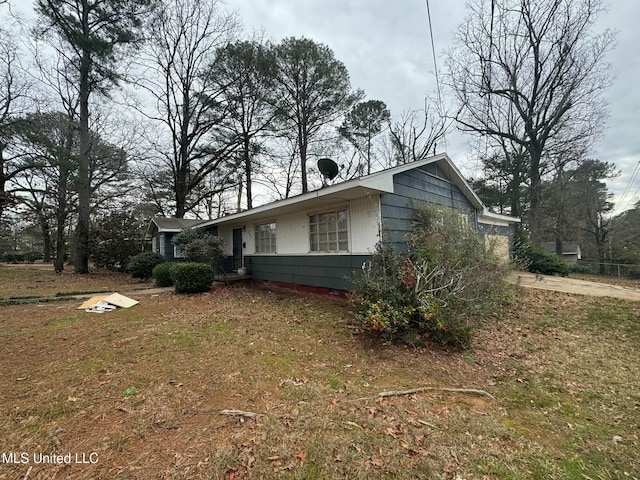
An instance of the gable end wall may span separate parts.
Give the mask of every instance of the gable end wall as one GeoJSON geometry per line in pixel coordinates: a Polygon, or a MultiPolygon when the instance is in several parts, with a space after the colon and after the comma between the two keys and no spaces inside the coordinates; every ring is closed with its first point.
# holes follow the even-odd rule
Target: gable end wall
{"type": "Polygon", "coordinates": [[[415,200],[423,201],[429,204],[456,209],[468,214],[474,213],[474,217],[469,219],[475,226],[475,209],[456,185],[448,181],[430,174],[424,168],[411,170],[394,175],[394,193],[381,195],[381,213],[383,226],[396,252],[406,252],[406,237],[412,230],[415,213],[415,200]]]}

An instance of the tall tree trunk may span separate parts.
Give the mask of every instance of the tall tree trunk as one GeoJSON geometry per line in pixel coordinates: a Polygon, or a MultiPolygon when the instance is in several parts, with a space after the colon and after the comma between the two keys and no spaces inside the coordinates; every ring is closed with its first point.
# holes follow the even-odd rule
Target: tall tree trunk
{"type": "Polygon", "coordinates": [[[599,272],[602,276],[606,273],[605,264],[605,246],[603,243],[599,242],[597,246],[598,257],[599,267],[599,272]]]}
{"type": "Polygon", "coordinates": [[[237,200],[236,209],[237,213],[242,211],[242,206],[241,204],[243,192],[243,186],[244,184],[241,177],[239,178],[238,187],[238,193],[237,200]]]}
{"type": "Polygon", "coordinates": [[[539,142],[532,140],[529,150],[530,160],[530,215],[529,219],[531,236],[532,241],[536,246],[540,246],[542,237],[541,214],[541,181],[540,164],[542,151],[539,142]]]}
{"type": "Polygon", "coordinates": [[[12,203],[12,199],[10,194],[5,191],[6,186],[5,167],[4,151],[7,146],[5,143],[0,143],[0,220],[2,219],[6,207],[12,203]]]}
{"type": "Polygon", "coordinates": [[[43,219],[41,223],[41,230],[43,241],[43,263],[47,264],[51,262],[51,248],[52,244],[51,237],[51,230],[47,219],[43,219]]]}
{"type": "Polygon", "coordinates": [[[298,144],[300,156],[301,173],[302,187],[302,193],[307,193],[308,189],[307,174],[306,166],[307,156],[307,135],[306,130],[300,125],[298,135],[298,144]]]}
{"type": "Polygon", "coordinates": [[[187,173],[184,169],[180,169],[177,173],[175,188],[175,195],[176,203],[175,218],[184,218],[186,211],[186,204],[187,188],[186,181],[187,173]]]}
{"type": "MultiPolygon", "coordinates": [[[[66,247],[66,239],[65,230],[68,213],[67,199],[68,189],[68,177],[69,171],[65,163],[61,161],[60,170],[60,178],[58,184],[57,199],[56,222],[56,231],[54,243],[56,255],[54,262],[54,269],[56,273],[61,273],[64,269],[64,259],[66,247]]],[[[68,151],[70,154],[72,141],[72,130],[70,126],[68,133],[67,142],[68,151]]]]}
{"type": "Polygon", "coordinates": [[[64,229],[64,225],[58,224],[56,228],[55,245],[55,252],[54,269],[56,273],[61,273],[64,269],[64,261],[66,246],[64,229]]]}
{"type": "MultiPolygon", "coordinates": [[[[89,163],[90,159],[89,107],[91,60],[89,52],[85,50],[82,55],[80,71],[79,110],[79,147],[77,184],[78,198],[78,219],[76,229],[75,262],[75,273],[88,273],[89,256],[90,224],[90,210],[91,192],[89,163]]],[[[84,24],[88,23],[88,18],[83,18],[84,24]]],[[[85,16],[89,15],[85,11],[85,16]]]]}
{"type": "Polygon", "coordinates": [[[251,177],[252,169],[251,159],[250,144],[250,138],[245,134],[244,143],[244,171],[246,182],[247,206],[248,210],[252,208],[252,175],[251,177]]]}

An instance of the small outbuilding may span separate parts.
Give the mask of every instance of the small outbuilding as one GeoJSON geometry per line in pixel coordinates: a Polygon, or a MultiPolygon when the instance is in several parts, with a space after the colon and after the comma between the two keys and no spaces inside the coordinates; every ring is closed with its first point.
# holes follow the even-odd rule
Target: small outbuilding
{"type": "MultiPolygon", "coordinates": [[[[562,251],[560,255],[564,262],[570,265],[577,265],[578,261],[582,259],[580,245],[575,241],[563,241],[562,244],[562,251]]],[[[543,242],[542,247],[546,250],[552,253],[557,253],[557,246],[556,242],[543,242]]]]}

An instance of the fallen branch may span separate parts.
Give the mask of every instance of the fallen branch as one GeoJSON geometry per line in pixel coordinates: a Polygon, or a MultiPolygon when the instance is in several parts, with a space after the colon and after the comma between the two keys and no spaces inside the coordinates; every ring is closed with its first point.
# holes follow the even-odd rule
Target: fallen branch
{"type": "MultiPolygon", "coordinates": [[[[463,388],[430,387],[423,387],[401,391],[387,391],[378,393],[375,398],[381,398],[411,395],[417,393],[422,393],[428,391],[437,391],[455,393],[461,393],[486,397],[492,400],[497,400],[494,396],[484,390],[463,388]]],[[[370,397],[364,397],[357,400],[364,400],[371,399],[370,397]]]]}
{"type": "Polygon", "coordinates": [[[264,415],[259,413],[237,410],[230,410],[224,409],[226,410],[222,410],[218,413],[221,415],[234,416],[236,416],[256,419],[264,415]]]}
{"type": "Polygon", "coordinates": [[[435,429],[437,429],[437,426],[428,422],[425,421],[421,419],[416,420],[421,424],[429,427],[435,429]]]}
{"type": "Polygon", "coordinates": [[[362,429],[364,428],[360,425],[354,422],[350,421],[345,421],[344,423],[348,425],[352,426],[362,429]]]}
{"type": "Polygon", "coordinates": [[[33,468],[33,466],[29,466],[29,467],[24,477],[23,476],[23,480],[24,480],[28,479],[29,475],[30,475],[33,468]]]}

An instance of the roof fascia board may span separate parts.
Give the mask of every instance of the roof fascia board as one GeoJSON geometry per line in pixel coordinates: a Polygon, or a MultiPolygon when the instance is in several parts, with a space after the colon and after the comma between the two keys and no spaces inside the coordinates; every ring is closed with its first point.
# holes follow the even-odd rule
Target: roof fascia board
{"type": "Polygon", "coordinates": [[[518,217],[514,217],[495,213],[488,210],[487,211],[486,206],[480,214],[478,220],[482,223],[501,222],[505,222],[510,224],[515,223],[521,223],[521,219],[518,217]]]}

